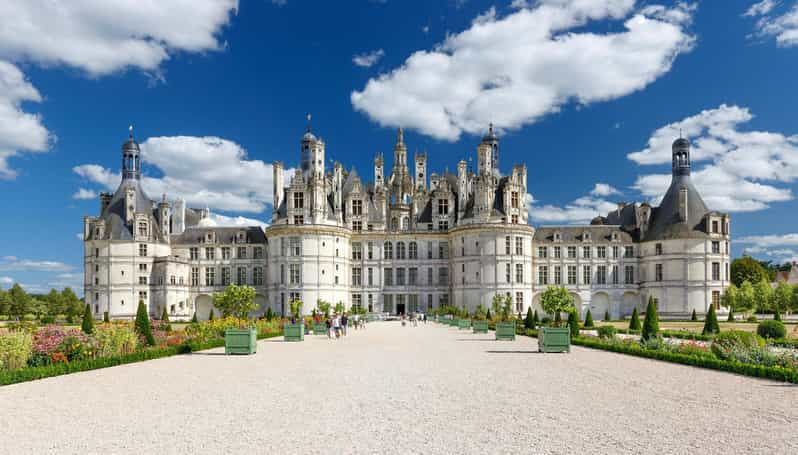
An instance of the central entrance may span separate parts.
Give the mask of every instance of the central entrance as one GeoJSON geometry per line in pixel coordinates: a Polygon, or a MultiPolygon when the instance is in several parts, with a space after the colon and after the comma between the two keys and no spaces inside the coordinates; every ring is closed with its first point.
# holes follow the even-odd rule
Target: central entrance
{"type": "Polygon", "coordinates": [[[405,304],[403,303],[397,303],[396,308],[397,315],[400,315],[405,313],[405,304]]]}

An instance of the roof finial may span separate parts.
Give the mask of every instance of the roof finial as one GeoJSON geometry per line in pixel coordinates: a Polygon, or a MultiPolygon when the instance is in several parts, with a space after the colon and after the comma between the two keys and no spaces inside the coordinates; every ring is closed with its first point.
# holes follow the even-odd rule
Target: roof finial
{"type": "Polygon", "coordinates": [[[132,139],[133,139],[133,124],[129,125],[129,138],[132,139]]]}
{"type": "Polygon", "coordinates": [[[403,143],[403,131],[402,127],[400,127],[398,128],[397,137],[397,143],[399,144],[403,143]]]}
{"type": "Polygon", "coordinates": [[[489,124],[489,133],[493,133],[493,124],[491,121],[489,124]]]}
{"type": "Polygon", "coordinates": [[[682,128],[679,128],[679,137],[681,140],[682,136],[682,128]]]}
{"type": "Polygon", "coordinates": [[[306,114],[307,124],[307,132],[311,132],[311,114],[309,113],[306,114]]]}

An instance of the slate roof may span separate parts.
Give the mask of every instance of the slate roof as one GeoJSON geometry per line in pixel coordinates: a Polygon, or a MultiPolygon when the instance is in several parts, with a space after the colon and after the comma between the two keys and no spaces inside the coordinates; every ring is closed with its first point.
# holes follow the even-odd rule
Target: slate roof
{"type": "Polygon", "coordinates": [[[623,230],[620,226],[602,225],[598,226],[594,225],[586,226],[544,226],[536,229],[533,240],[537,242],[554,242],[554,233],[560,233],[560,243],[571,243],[582,242],[584,233],[589,231],[592,242],[611,242],[613,233],[618,233],[618,240],[622,243],[629,243],[633,241],[633,236],[629,233],[623,230]]]}
{"type": "Polygon", "coordinates": [[[238,233],[242,230],[246,232],[247,243],[255,244],[262,243],[266,243],[266,237],[264,232],[259,226],[237,227],[203,227],[193,226],[188,228],[181,234],[171,235],[171,242],[174,244],[193,244],[202,243],[205,237],[208,232],[215,232],[216,243],[236,243],[238,233]]]}

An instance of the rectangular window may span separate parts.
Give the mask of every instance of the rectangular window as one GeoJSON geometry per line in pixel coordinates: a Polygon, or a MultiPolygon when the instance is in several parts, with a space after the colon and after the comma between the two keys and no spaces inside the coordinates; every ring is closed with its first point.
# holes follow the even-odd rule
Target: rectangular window
{"type": "Polygon", "coordinates": [[[613,246],[612,249],[612,258],[614,259],[618,258],[619,252],[619,247],[617,246],[613,246]]]}
{"type": "Polygon", "coordinates": [[[362,244],[358,242],[352,244],[352,259],[355,260],[362,260],[362,244]]]}
{"type": "Polygon", "coordinates": [[[215,284],[215,269],[211,267],[205,269],[205,285],[208,286],[214,286],[215,284]]]}
{"type": "Polygon", "coordinates": [[[627,258],[633,258],[634,256],[634,247],[632,246],[625,246],[624,249],[624,257],[627,258]]]}
{"type": "Polygon", "coordinates": [[[713,220],[712,223],[712,233],[718,233],[719,231],[719,225],[717,220],[713,220]]]}
{"type": "Polygon", "coordinates": [[[280,284],[285,284],[286,276],[285,264],[281,264],[280,267],[280,284]]]}
{"type": "Polygon", "coordinates": [[[257,246],[253,248],[253,258],[256,259],[262,259],[263,257],[263,247],[257,246]]]}
{"type": "Polygon", "coordinates": [[[589,246],[584,246],[583,249],[583,258],[590,258],[591,256],[591,247],[589,246]]]}
{"type": "Polygon", "coordinates": [[[506,236],[505,239],[505,253],[506,255],[510,255],[511,253],[511,238],[510,236],[506,236]]]}
{"type": "Polygon", "coordinates": [[[221,270],[221,285],[226,286],[230,284],[230,279],[231,275],[229,267],[222,267],[221,270]]]}
{"type": "Polygon", "coordinates": [[[518,255],[523,255],[523,238],[521,237],[515,237],[515,254],[518,255]]]}
{"type": "Polygon", "coordinates": [[[145,263],[140,263],[139,266],[139,271],[142,272],[147,272],[147,264],[145,263]]]}
{"type": "Polygon", "coordinates": [[[718,241],[712,241],[712,253],[715,254],[720,254],[720,242],[718,241]]]}
{"type": "Polygon", "coordinates": [[[145,222],[139,222],[138,227],[140,237],[141,236],[147,236],[147,223],[145,222]]]}
{"type": "Polygon", "coordinates": [[[352,225],[352,227],[353,231],[357,232],[361,232],[362,230],[362,221],[358,220],[353,220],[352,225]]]}
{"type": "Polygon", "coordinates": [[[384,285],[387,286],[392,286],[393,284],[393,269],[391,268],[385,268],[384,271],[384,285]]]}
{"type": "Polygon", "coordinates": [[[561,248],[560,246],[557,246],[553,247],[554,256],[552,256],[556,259],[560,259],[562,255],[561,254],[561,248]]]}
{"type": "Polygon", "coordinates": [[[596,280],[597,284],[602,284],[602,285],[607,283],[606,277],[607,273],[606,274],[607,270],[605,265],[601,265],[597,266],[597,275],[596,280]]]}
{"type": "Polygon", "coordinates": [[[655,246],[655,254],[658,255],[662,255],[663,253],[663,248],[661,243],[656,243],[655,246]]]}
{"type": "Polygon", "coordinates": [[[297,257],[302,255],[301,238],[297,237],[291,237],[289,240],[289,254],[292,256],[297,257]]]}
{"type": "Polygon", "coordinates": [[[302,192],[296,192],[293,194],[294,208],[296,209],[300,209],[304,208],[304,193],[302,192]]]}
{"type": "Polygon", "coordinates": [[[301,284],[300,264],[289,264],[289,284],[294,285],[301,284]]]}
{"type": "Polygon", "coordinates": [[[514,191],[512,192],[511,193],[511,207],[514,208],[519,208],[519,193],[514,191]]]}
{"type": "MultiPolygon", "coordinates": [[[[145,301],[146,303],[147,297],[147,291],[139,291],[139,301],[145,301]]],[[[95,296],[97,297],[96,294],[95,296]]]]}
{"type": "Polygon", "coordinates": [[[362,215],[362,200],[353,200],[352,203],[352,214],[356,216],[362,215]]]}
{"type": "Polygon", "coordinates": [[[262,267],[254,267],[253,270],[253,285],[258,286],[264,285],[263,284],[263,271],[262,267]]]}
{"type": "Polygon", "coordinates": [[[206,259],[211,260],[215,259],[215,249],[212,247],[208,247],[205,249],[205,253],[206,259]]]}
{"type": "Polygon", "coordinates": [[[199,254],[198,250],[200,250],[196,247],[192,247],[189,249],[190,253],[190,259],[193,260],[198,260],[199,258],[199,254]]]}
{"type": "Polygon", "coordinates": [[[548,267],[546,266],[539,266],[538,269],[538,284],[545,285],[549,284],[548,283],[548,267]]]}
{"type": "Polygon", "coordinates": [[[146,285],[147,283],[147,278],[146,276],[142,276],[138,278],[139,284],[140,285],[146,285]]]}
{"type": "Polygon", "coordinates": [[[147,244],[139,244],[139,256],[143,257],[147,256],[147,244]]]}
{"type": "Polygon", "coordinates": [[[353,267],[352,270],[352,285],[355,286],[361,286],[362,284],[362,269],[358,267],[353,267]]]}
{"type": "Polygon", "coordinates": [[[416,286],[418,283],[418,269],[416,268],[409,268],[408,271],[408,285],[412,286],[416,286]]]}
{"type": "Polygon", "coordinates": [[[592,275],[591,270],[591,266],[583,266],[583,283],[586,284],[590,284],[592,275]]]}
{"type": "Polygon", "coordinates": [[[522,312],[523,310],[523,292],[516,292],[515,296],[516,312],[522,312]]]}
{"type": "Polygon", "coordinates": [[[221,248],[222,258],[224,260],[229,260],[231,256],[231,249],[228,247],[223,247],[221,248]]]}
{"type": "MultiPolygon", "coordinates": [[[[438,284],[442,286],[444,285],[448,285],[449,283],[449,271],[447,267],[440,267],[438,270],[438,284]]],[[[447,295],[447,299],[448,301],[448,297],[447,295]]]]}
{"type": "Polygon", "coordinates": [[[598,246],[596,250],[598,259],[599,258],[606,258],[606,246],[598,246]]]}
{"type": "Polygon", "coordinates": [[[405,284],[405,277],[406,269],[404,268],[397,268],[396,271],[396,284],[399,286],[404,286],[405,284]]]}
{"type": "Polygon", "coordinates": [[[448,214],[448,199],[439,199],[438,202],[438,214],[440,215],[444,215],[448,214]]]}
{"type": "Polygon", "coordinates": [[[511,266],[508,262],[506,265],[505,263],[505,269],[506,283],[511,283],[511,266]]]}
{"type": "Polygon", "coordinates": [[[717,309],[721,308],[720,307],[720,300],[721,302],[720,296],[721,298],[720,291],[712,291],[712,305],[717,309]]]}
{"type": "Polygon", "coordinates": [[[541,247],[538,247],[538,258],[547,258],[547,247],[543,246],[539,246],[541,247]]]}
{"type": "Polygon", "coordinates": [[[245,247],[237,247],[237,258],[242,259],[246,259],[247,257],[247,248],[245,247]]]}
{"type": "Polygon", "coordinates": [[[515,277],[516,283],[524,283],[523,264],[516,264],[515,269],[516,267],[515,273],[515,277]]]}
{"type": "Polygon", "coordinates": [[[712,280],[717,281],[721,280],[720,279],[720,263],[716,262],[712,262],[712,280]]]}
{"type": "Polygon", "coordinates": [[[554,284],[557,285],[561,285],[562,283],[562,275],[561,266],[555,266],[554,269],[554,284]]]}
{"type": "Polygon", "coordinates": [[[612,284],[618,284],[619,282],[619,270],[617,265],[613,265],[612,267],[611,276],[612,284]]]}
{"type": "Polygon", "coordinates": [[[433,279],[433,270],[430,266],[430,268],[427,268],[427,283],[428,285],[432,285],[434,284],[433,279]]]}
{"type": "Polygon", "coordinates": [[[199,286],[199,268],[195,267],[191,267],[191,286],[199,286]]]}
{"type": "Polygon", "coordinates": [[[663,271],[662,264],[655,264],[655,281],[663,281],[663,271]]]}
{"type": "Polygon", "coordinates": [[[373,286],[373,268],[369,267],[367,270],[367,283],[369,286],[373,286]]]}
{"type": "Polygon", "coordinates": [[[367,258],[370,260],[374,259],[373,258],[373,242],[368,242],[367,247],[367,258]]]}
{"type": "Polygon", "coordinates": [[[567,277],[569,286],[570,285],[576,285],[577,283],[577,267],[575,266],[569,265],[567,269],[567,272],[568,276],[567,277]]]}
{"type": "Polygon", "coordinates": [[[567,257],[570,259],[575,259],[576,257],[576,250],[577,252],[576,246],[568,246],[567,249],[567,257]]]}
{"type": "Polygon", "coordinates": [[[418,248],[417,243],[414,241],[409,243],[408,253],[409,255],[409,259],[418,259],[418,248]]]}
{"type": "Polygon", "coordinates": [[[358,310],[362,308],[362,295],[360,294],[352,294],[352,307],[358,309],[358,310]]]}
{"type": "Polygon", "coordinates": [[[443,242],[439,242],[439,258],[442,259],[448,259],[449,257],[449,253],[448,242],[442,241],[443,242]]]}
{"type": "MultiPolygon", "coordinates": [[[[236,280],[236,284],[240,286],[246,284],[246,268],[242,267],[238,267],[237,270],[236,280]]],[[[282,275],[281,280],[281,284],[284,284],[285,270],[283,265],[281,265],[281,271],[282,275]]]]}
{"type": "Polygon", "coordinates": [[[440,220],[438,223],[438,230],[440,231],[444,231],[448,230],[448,221],[444,220],[440,220]]]}
{"type": "Polygon", "coordinates": [[[627,284],[633,284],[634,282],[634,267],[632,266],[627,266],[629,265],[625,266],[625,278],[624,283],[627,284]]]}
{"type": "Polygon", "coordinates": [[[514,214],[512,215],[511,216],[511,223],[514,224],[518,224],[518,215],[514,214]]]}

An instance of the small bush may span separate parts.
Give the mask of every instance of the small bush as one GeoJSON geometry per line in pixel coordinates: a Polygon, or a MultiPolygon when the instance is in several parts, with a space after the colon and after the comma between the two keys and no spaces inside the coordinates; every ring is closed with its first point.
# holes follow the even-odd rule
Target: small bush
{"type": "Polygon", "coordinates": [[[95,329],[94,338],[97,344],[97,355],[100,357],[109,357],[129,354],[135,352],[138,347],[139,342],[138,337],[134,329],[128,324],[102,324],[95,329]]]}
{"type": "Polygon", "coordinates": [[[604,319],[605,322],[607,322],[611,321],[611,318],[609,310],[605,310],[604,319]]]}
{"type": "Polygon", "coordinates": [[[720,333],[720,329],[714,305],[711,305],[709,310],[705,318],[705,324],[702,333],[704,335],[708,335],[713,334],[720,333]]]}
{"type": "Polygon", "coordinates": [[[103,322],[108,323],[110,322],[109,313],[110,312],[106,311],[103,314],[103,322]]]}
{"type": "Polygon", "coordinates": [[[196,311],[195,311],[192,317],[191,322],[192,323],[198,323],[197,315],[196,311]]]}
{"type": "Polygon", "coordinates": [[[524,328],[529,329],[534,329],[535,327],[534,325],[532,308],[530,305],[527,312],[526,317],[524,320],[524,328]]]}
{"type": "Polygon", "coordinates": [[[696,310],[694,308],[691,315],[691,321],[695,321],[699,320],[697,318],[696,310]]]}
{"type": "Polygon", "coordinates": [[[155,340],[151,328],[146,306],[143,300],[140,300],[138,305],[136,318],[135,321],[135,327],[137,334],[143,338],[147,345],[151,346],[155,345],[155,340]]]}
{"type": "Polygon", "coordinates": [[[26,366],[32,351],[32,337],[28,332],[22,331],[16,331],[0,336],[0,371],[5,371],[9,372],[17,370],[26,366]]]}
{"type": "Polygon", "coordinates": [[[758,321],[758,319],[753,314],[746,319],[746,322],[753,323],[759,322],[758,321]]]}
{"type": "Polygon", "coordinates": [[[637,307],[634,307],[632,315],[630,320],[629,329],[631,331],[637,331],[641,330],[641,325],[638,312],[637,307]]]}
{"type": "Polygon", "coordinates": [[[659,330],[658,317],[656,307],[652,296],[650,296],[647,307],[641,335],[642,339],[646,340],[657,337],[659,330]]]}
{"type": "Polygon", "coordinates": [[[163,310],[161,317],[162,326],[162,330],[166,331],[167,332],[171,332],[172,330],[166,307],[164,307],[163,310]]]}
{"type": "Polygon", "coordinates": [[[777,310],[774,314],[774,320],[777,321],[782,321],[782,319],[780,314],[777,310]]]}
{"type": "Polygon", "coordinates": [[[24,314],[21,319],[24,321],[33,321],[37,320],[37,319],[36,315],[28,313],[29,314],[24,314]]]}
{"type": "Polygon", "coordinates": [[[579,323],[577,315],[575,310],[573,311],[569,311],[568,316],[568,325],[570,330],[570,334],[571,338],[575,337],[579,335],[579,323]]]}
{"type": "Polygon", "coordinates": [[[93,331],[93,318],[89,304],[86,304],[81,327],[83,333],[87,334],[91,334],[93,331]]]}
{"type": "Polygon", "coordinates": [[[613,326],[601,326],[597,328],[599,338],[614,338],[617,333],[617,329],[613,326]]]}
{"type": "Polygon", "coordinates": [[[759,335],[748,332],[734,330],[718,334],[712,343],[711,350],[716,357],[723,360],[733,360],[751,363],[764,346],[764,341],[759,335]]]}
{"type": "Polygon", "coordinates": [[[757,334],[762,337],[766,339],[776,339],[785,338],[787,333],[785,325],[779,320],[769,320],[760,322],[757,328],[757,334]]]}
{"type": "Polygon", "coordinates": [[[50,315],[41,317],[39,322],[42,324],[51,324],[55,323],[55,317],[53,316],[48,316],[50,315]]]}
{"type": "Polygon", "coordinates": [[[9,316],[7,315],[0,315],[0,321],[5,321],[9,320],[9,316]]]}
{"type": "Polygon", "coordinates": [[[588,309],[588,310],[585,317],[584,327],[586,328],[590,328],[594,327],[594,323],[590,309],[588,309]]]}

